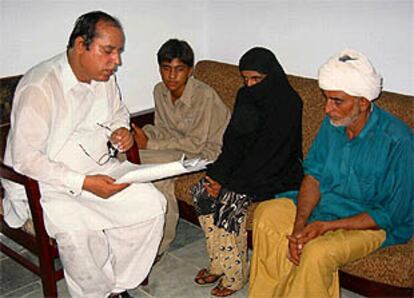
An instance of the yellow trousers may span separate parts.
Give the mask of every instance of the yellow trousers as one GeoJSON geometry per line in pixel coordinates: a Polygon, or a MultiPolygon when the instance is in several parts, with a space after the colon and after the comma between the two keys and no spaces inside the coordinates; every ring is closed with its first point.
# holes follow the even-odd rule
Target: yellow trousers
{"type": "Polygon", "coordinates": [[[327,233],[312,240],[304,246],[299,266],[295,266],[287,259],[288,243],[286,236],[291,234],[296,213],[296,207],[291,199],[277,199],[261,203],[255,211],[253,231],[253,252],[250,275],[249,294],[250,298],[261,297],[339,297],[339,287],[338,268],[357,259],[365,256],[379,247],[385,239],[386,234],[384,230],[346,230],[342,229],[327,233]]]}

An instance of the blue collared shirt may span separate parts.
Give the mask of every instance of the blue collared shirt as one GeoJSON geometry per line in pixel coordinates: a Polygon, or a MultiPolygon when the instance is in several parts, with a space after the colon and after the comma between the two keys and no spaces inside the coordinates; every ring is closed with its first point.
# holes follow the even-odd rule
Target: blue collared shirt
{"type": "MultiPolygon", "coordinates": [[[[313,176],[319,181],[321,197],[319,202],[312,212],[309,221],[321,220],[326,221],[350,217],[365,212],[369,214],[380,228],[385,230],[387,234],[383,247],[394,244],[407,242],[413,236],[414,222],[413,218],[414,204],[414,140],[413,133],[407,125],[396,117],[374,105],[373,110],[365,126],[358,136],[351,140],[347,137],[344,127],[335,127],[331,125],[328,117],[325,118],[304,163],[305,174],[313,176]]],[[[289,196],[296,201],[295,194],[289,196]]]]}

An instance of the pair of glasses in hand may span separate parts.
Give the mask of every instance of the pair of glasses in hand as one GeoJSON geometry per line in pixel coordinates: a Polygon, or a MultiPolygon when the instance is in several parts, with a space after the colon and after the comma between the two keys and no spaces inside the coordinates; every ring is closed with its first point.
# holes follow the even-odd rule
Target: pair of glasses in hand
{"type": "Polygon", "coordinates": [[[107,145],[107,149],[108,151],[104,154],[97,160],[91,156],[85,148],[80,144],[79,145],[83,152],[91,159],[97,164],[100,166],[102,166],[109,162],[110,159],[112,158],[116,158],[119,151],[109,140],[106,144],[107,145]]]}
{"type": "MultiPolygon", "coordinates": [[[[85,154],[86,155],[96,163],[101,166],[105,165],[111,158],[116,158],[119,151],[116,145],[113,145],[111,141],[109,139],[106,144],[107,146],[107,152],[104,154],[97,160],[91,156],[85,148],[80,144],[79,145],[82,150],[85,154]]],[[[108,130],[110,136],[112,133],[111,129],[107,126],[97,123],[97,125],[108,130]]]]}

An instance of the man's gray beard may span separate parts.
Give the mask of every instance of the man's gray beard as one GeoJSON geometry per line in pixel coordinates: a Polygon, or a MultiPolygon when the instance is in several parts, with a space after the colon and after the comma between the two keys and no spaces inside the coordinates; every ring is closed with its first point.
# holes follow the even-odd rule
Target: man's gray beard
{"type": "Polygon", "coordinates": [[[359,114],[357,115],[353,115],[355,116],[348,117],[342,120],[339,123],[335,123],[331,118],[330,121],[331,125],[333,125],[335,127],[346,127],[350,125],[358,118],[359,114]]]}
{"type": "Polygon", "coordinates": [[[335,127],[345,127],[349,126],[358,119],[358,118],[361,113],[359,106],[355,106],[355,109],[353,110],[351,115],[339,121],[341,122],[337,123],[335,123],[330,117],[330,123],[335,127]]]}
{"type": "Polygon", "coordinates": [[[350,124],[344,122],[340,123],[335,123],[331,118],[330,120],[330,124],[335,127],[346,127],[348,125],[350,124]]]}

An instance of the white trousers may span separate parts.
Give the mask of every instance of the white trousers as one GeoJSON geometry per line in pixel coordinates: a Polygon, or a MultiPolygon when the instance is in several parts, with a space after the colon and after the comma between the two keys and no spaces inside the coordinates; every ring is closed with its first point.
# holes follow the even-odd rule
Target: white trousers
{"type": "Polygon", "coordinates": [[[71,296],[78,298],[103,298],[112,293],[117,293],[137,287],[148,275],[156,255],[162,236],[164,221],[164,215],[160,215],[148,220],[131,226],[97,231],[90,230],[56,234],[56,239],[60,256],[63,266],[65,279],[71,296]]]}

